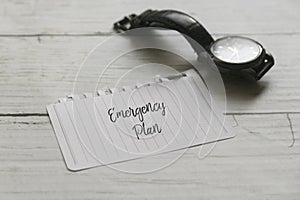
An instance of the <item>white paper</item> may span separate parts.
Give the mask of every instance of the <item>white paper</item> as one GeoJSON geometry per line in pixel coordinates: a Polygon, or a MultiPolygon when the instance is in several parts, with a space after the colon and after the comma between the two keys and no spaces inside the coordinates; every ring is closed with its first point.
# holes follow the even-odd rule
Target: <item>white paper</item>
{"type": "Polygon", "coordinates": [[[110,164],[176,150],[233,137],[233,134],[228,131],[224,123],[224,117],[220,111],[214,106],[212,110],[212,102],[207,89],[198,75],[194,70],[189,70],[183,74],[173,78],[164,78],[142,84],[136,86],[114,89],[112,93],[108,94],[103,91],[99,91],[100,95],[95,96],[87,95],[83,97],[74,96],[72,100],[46,106],[48,113],[68,169],[75,171],[98,166],[110,164]]]}

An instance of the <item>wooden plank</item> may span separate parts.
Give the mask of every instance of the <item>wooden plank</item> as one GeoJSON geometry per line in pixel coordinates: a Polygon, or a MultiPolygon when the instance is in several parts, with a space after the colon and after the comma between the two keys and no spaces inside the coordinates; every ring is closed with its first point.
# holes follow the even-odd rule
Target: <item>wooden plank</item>
{"type": "MultiPolygon", "coordinates": [[[[190,149],[179,159],[167,168],[150,173],[137,175],[124,173],[105,167],[101,167],[75,173],[66,170],[53,132],[47,117],[0,117],[0,133],[0,194],[2,199],[65,199],[92,199],[96,198],[125,199],[181,199],[185,198],[194,199],[277,199],[295,199],[299,197],[300,176],[299,115],[290,115],[294,130],[295,143],[291,147],[292,139],[290,124],[286,114],[275,114],[271,115],[249,115],[227,116],[233,130],[237,135],[234,139],[220,142],[213,148],[208,145],[203,148],[199,147],[190,149]],[[208,156],[204,156],[207,152],[211,152],[208,156]]],[[[139,170],[147,166],[155,166],[167,159],[174,158],[174,153],[170,153],[127,162],[128,166],[135,167],[139,170]]]]}
{"type": "Polygon", "coordinates": [[[86,1],[66,0],[38,1],[34,0],[23,1],[14,0],[3,0],[0,6],[0,35],[7,35],[56,34],[106,34],[111,32],[112,23],[120,18],[133,12],[139,13],[148,8],[159,9],[179,9],[187,12],[203,22],[212,33],[231,34],[244,33],[242,34],[265,33],[299,33],[300,29],[299,25],[300,17],[298,13],[300,5],[299,1],[295,0],[284,1],[280,0],[267,1],[253,0],[248,2],[236,0],[225,1],[217,0],[206,2],[200,2],[196,0],[190,0],[188,3],[183,0],[174,1],[170,0],[163,1],[157,0],[148,1],[144,0],[134,3],[129,0],[106,1],[84,0],[86,1]]]}
{"type": "MultiPolygon", "coordinates": [[[[45,105],[58,101],[57,99],[73,92],[73,84],[77,83],[75,93],[80,94],[84,92],[94,92],[96,88],[101,88],[106,85],[113,86],[115,81],[122,75],[138,65],[153,62],[162,63],[181,71],[191,67],[183,60],[169,53],[151,51],[133,52],[115,61],[110,69],[105,71],[99,83],[100,72],[104,70],[103,59],[114,53],[118,53],[118,47],[114,44],[100,51],[100,56],[92,59],[92,65],[81,74],[80,78],[76,80],[76,75],[79,70],[79,66],[87,53],[100,42],[108,38],[104,37],[42,37],[0,38],[1,71],[0,88],[0,114],[39,113],[45,114],[45,105]]],[[[269,36],[259,35],[253,35],[254,39],[261,41],[269,51],[273,53],[276,60],[276,65],[261,81],[257,82],[241,78],[225,79],[227,93],[228,113],[259,112],[300,112],[300,90],[299,83],[300,70],[298,62],[300,51],[299,45],[300,35],[273,35],[269,36]]],[[[151,79],[156,74],[167,74],[168,70],[164,68],[150,68],[133,71],[130,76],[119,84],[133,84],[139,81],[151,79]]],[[[176,43],[177,35],[160,37],[164,41],[169,37],[176,43]]],[[[183,47],[182,51],[192,51],[188,46],[188,50],[183,47]]]]}

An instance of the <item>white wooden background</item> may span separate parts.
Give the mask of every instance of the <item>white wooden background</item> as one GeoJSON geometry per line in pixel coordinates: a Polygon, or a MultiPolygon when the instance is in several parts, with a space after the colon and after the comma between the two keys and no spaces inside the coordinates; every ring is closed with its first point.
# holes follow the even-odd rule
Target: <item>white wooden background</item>
{"type": "MultiPolygon", "coordinates": [[[[279,199],[300,199],[300,147],[299,143],[300,121],[300,25],[300,1],[296,0],[241,1],[237,0],[205,0],[173,1],[169,0],[133,1],[125,0],[107,1],[87,0],[83,1],[75,0],[0,0],[0,163],[0,199],[134,199],[279,199]],[[237,78],[225,80],[228,100],[228,109],[227,118],[238,137],[219,143],[210,155],[204,159],[198,159],[199,148],[189,149],[186,154],[171,166],[157,172],[139,175],[122,173],[106,167],[101,167],[76,173],[67,171],[47,115],[45,109],[46,105],[71,92],[74,79],[80,63],[88,51],[98,43],[112,34],[111,26],[114,21],[132,12],[138,13],[147,8],[170,8],[183,10],[199,19],[217,37],[230,34],[237,34],[251,37],[261,42],[276,58],[276,66],[258,83],[237,78]]],[[[135,161],[139,166],[155,164],[173,154],[165,154],[135,161]]],[[[120,64],[109,72],[105,80],[107,85],[128,68],[120,64]]],[[[185,64],[175,60],[167,60],[171,66],[180,69],[188,68],[185,64]]],[[[144,53],[143,56],[133,56],[129,61],[141,59],[146,61],[150,59],[144,53]]],[[[86,74],[86,82],[93,78],[93,70],[86,74]]]]}

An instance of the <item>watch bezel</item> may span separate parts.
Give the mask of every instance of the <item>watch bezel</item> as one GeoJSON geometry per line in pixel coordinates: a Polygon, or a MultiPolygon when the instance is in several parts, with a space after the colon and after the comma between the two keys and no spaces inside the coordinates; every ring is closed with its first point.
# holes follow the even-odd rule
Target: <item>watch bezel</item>
{"type": "Polygon", "coordinates": [[[261,64],[262,64],[263,61],[265,56],[265,50],[262,45],[258,42],[250,38],[241,36],[227,36],[225,37],[219,38],[212,43],[209,47],[209,53],[211,56],[213,60],[218,66],[233,70],[237,70],[251,68],[255,67],[261,64]],[[229,37],[241,38],[253,41],[255,43],[261,48],[261,50],[260,54],[256,56],[256,57],[249,61],[237,63],[231,63],[220,59],[213,54],[211,50],[214,44],[221,40],[228,38],[231,38],[229,37]]]}

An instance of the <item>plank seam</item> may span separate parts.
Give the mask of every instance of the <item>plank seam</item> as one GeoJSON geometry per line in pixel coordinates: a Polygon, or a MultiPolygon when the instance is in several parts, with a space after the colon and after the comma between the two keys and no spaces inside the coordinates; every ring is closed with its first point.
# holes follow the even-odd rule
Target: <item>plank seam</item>
{"type": "Polygon", "coordinates": [[[288,147],[293,147],[295,143],[295,139],[294,130],[291,118],[290,118],[289,114],[286,114],[286,115],[289,125],[292,136],[292,142],[290,146],[288,147]]]}
{"type": "MultiPolygon", "coordinates": [[[[22,34],[0,34],[0,37],[88,37],[107,36],[112,36],[116,34],[117,33],[111,32],[96,32],[94,33],[42,33],[22,34]]],[[[275,33],[230,33],[215,33],[211,35],[215,36],[219,36],[238,35],[250,36],[261,35],[300,35],[300,32],[277,32],[275,33]]],[[[166,36],[178,36],[175,34],[166,34],[166,36]]]]}
{"type": "Polygon", "coordinates": [[[36,116],[41,117],[48,116],[48,114],[44,113],[0,113],[0,117],[31,117],[36,116]]]}
{"type": "MultiPolygon", "coordinates": [[[[230,116],[243,115],[284,115],[284,114],[289,116],[291,114],[300,114],[300,111],[282,111],[278,112],[229,112],[224,114],[230,116]]],[[[0,117],[30,117],[37,116],[44,117],[49,115],[46,113],[0,113],[0,117]]]]}
{"type": "Polygon", "coordinates": [[[272,111],[268,112],[228,112],[224,114],[226,115],[274,115],[289,114],[300,114],[300,111],[272,111]]]}

